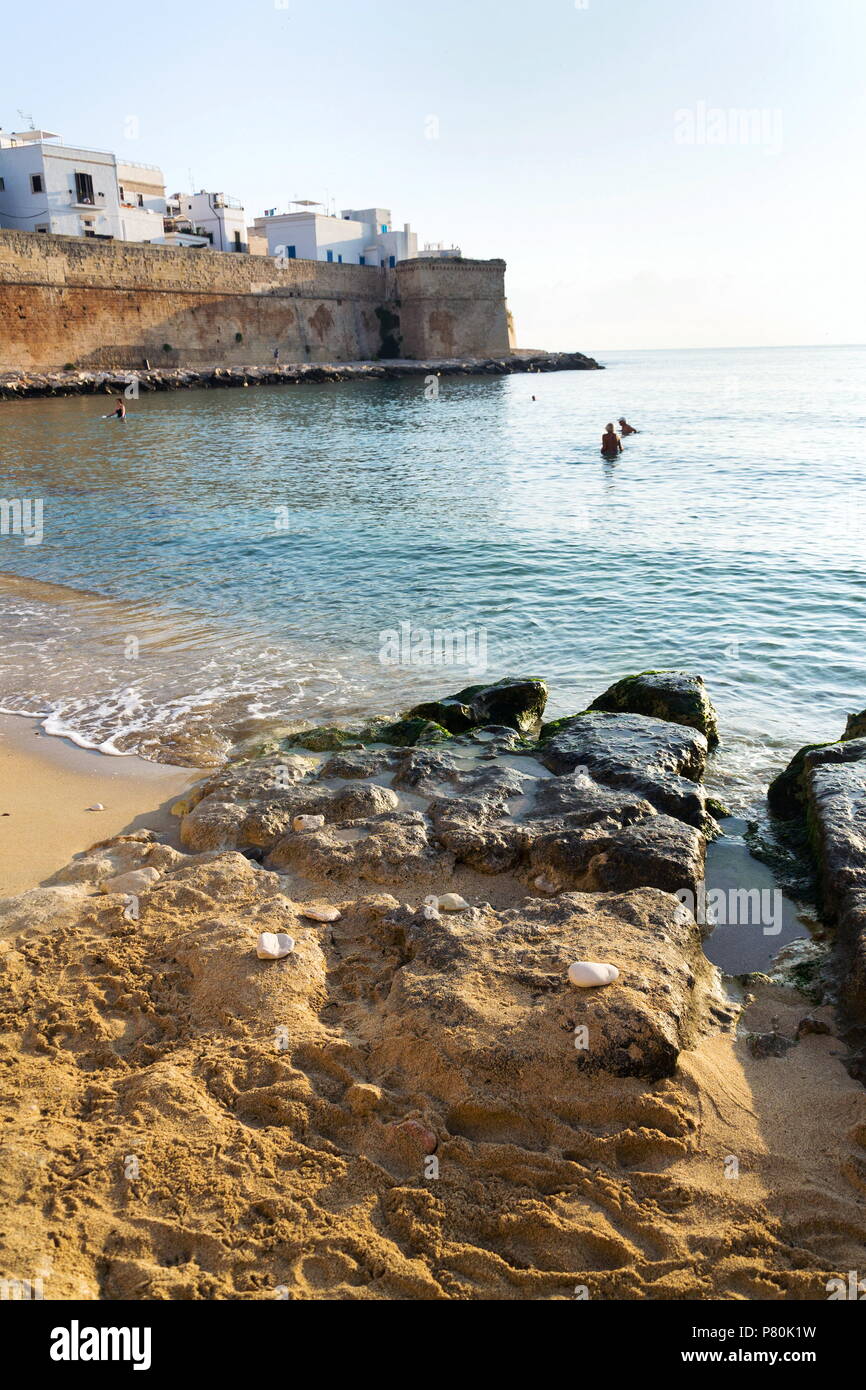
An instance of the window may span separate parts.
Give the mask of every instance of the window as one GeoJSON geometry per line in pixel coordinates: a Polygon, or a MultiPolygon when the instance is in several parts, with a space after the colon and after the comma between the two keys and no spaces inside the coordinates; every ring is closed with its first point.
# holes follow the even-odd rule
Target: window
{"type": "Polygon", "coordinates": [[[87,173],[75,171],[75,194],[77,203],[92,205],[94,202],[93,178],[87,173]]]}
{"type": "Polygon", "coordinates": [[[48,233],[50,229],[48,224],[37,224],[34,230],[38,233],[48,233]]]}
{"type": "Polygon", "coordinates": [[[30,177],[31,185],[31,190],[33,194],[39,194],[43,192],[43,180],[41,174],[35,174],[30,177]]]}
{"type": "Polygon", "coordinates": [[[0,177],[0,192],[5,191],[5,181],[3,177],[0,177]]]}
{"type": "Polygon", "coordinates": [[[123,186],[119,186],[119,195],[121,203],[125,202],[124,191],[123,186]]]}
{"type": "Polygon", "coordinates": [[[343,262],[343,258],[342,254],[338,254],[338,263],[342,264],[343,262]]]}
{"type": "Polygon", "coordinates": [[[328,250],[326,254],[328,263],[332,263],[334,259],[333,251],[328,250]]]}
{"type": "Polygon", "coordinates": [[[287,254],[288,258],[292,259],[296,259],[296,246],[290,245],[287,249],[287,254]]]}
{"type": "Polygon", "coordinates": [[[140,208],[144,208],[144,199],[142,194],[138,192],[137,197],[137,204],[140,208]]]}
{"type": "Polygon", "coordinates": [[[388,233],[388,224],[382,224],[381,231],[383,235],[388,233]]]}
{"type": "Polygon", "coordinates": [[[396,265],[396,257],[393,255],[389,257],[389,267],[393,269],[396,265]]]}
{"type": "Polygon", "coordinates": [[[241,234],[239,230],[234,230],[234,247],[235,251],[240,252],[242,248],[241,234]]]}
{"type": "Polygon", "coordinates": [[[366,265],[366,258],[362,254],[359,258],[359,265],[364,266],[366,265]]]}

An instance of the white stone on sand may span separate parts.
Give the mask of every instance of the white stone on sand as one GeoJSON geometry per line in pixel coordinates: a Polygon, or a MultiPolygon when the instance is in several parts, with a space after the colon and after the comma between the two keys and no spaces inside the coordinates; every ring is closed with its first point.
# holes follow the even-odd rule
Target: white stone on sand
{"type": "Polygon", "coordinates": [[[534,881],[534,885],[540,891],[550,895],[555,895],[559,891],[556,884],[543,876],[539,876],[534,881]]]}
{"type": "Polygon", "coordinates": [[[267,932],[259,934],[257,946],[257,954],[259,959],[266,960],[282,960],[293,952],[295,943],[292,937],[284,933],[272,933],[267,932]]]}
{"type": "Polygon", "coordinates": [[[160,871],[150,866],[146,866],[103,881],[101,885],[101,892],[108,893],[131,894],[136,895],[149,890],[161,877],[160,871]]]}
{"type": "Polygon", "coordinates": [[[468,909],[470,904],[458,894],[450,893],[438,897],[437,904],[440,910],[448,912],[456,912],[468,909]]]}
{"type": "Polygon", "coordinates": [[[304,906],[301,910],[301,915],[311,920],[323,923],[333,923],[340,920],[342,914],[337,908],[328,906],[321,907],[311,906],[304,906]]]}
{"type": "Polygon", "coordinates": [[[101,803],[94,803],[94,804],[86,808],[87,811],[92,812],[96,812],[103,811],[106,807],[101,803]]]}
{"type": "Polygon", "coordinates": [[[568,969],[568,978],[571,984],[579,988],[592,988],[607,985],[614,982],[619,976],[618,968],[608,963],[581,962],[574,962],[568,969]]]}

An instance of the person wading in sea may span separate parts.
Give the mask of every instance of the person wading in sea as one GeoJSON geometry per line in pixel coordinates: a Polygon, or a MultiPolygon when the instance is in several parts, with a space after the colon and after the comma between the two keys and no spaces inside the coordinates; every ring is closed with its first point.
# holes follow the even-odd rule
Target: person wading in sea
{"type": "Polygon", "coordinates": [[[126,410],[124,402],[122,399],[118,398],[116,402],[117,408],[111,415],[105,418],[115,419],[126,419],[126,410]]]}
{"type": "Polygon", "coordinates": [[[619,436],[616,432],[612,423],[608,423],[601,444],[601,452],[604,457],[609,458],[616,458],[622,451],[622,444],[619,436]]]}
{"type": "Polygon", "coordinates": [[[619,417],[619,423],[622,437],[638,433],[638,431],[627,423],[624,417],[619,417]]]}

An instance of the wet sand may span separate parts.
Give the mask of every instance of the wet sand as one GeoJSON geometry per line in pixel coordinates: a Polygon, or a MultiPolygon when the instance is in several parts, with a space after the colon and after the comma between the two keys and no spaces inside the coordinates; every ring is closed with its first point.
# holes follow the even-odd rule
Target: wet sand
{"type": "Polygon", "coordinates": [[[151,763],[137,757],[109,757],[40,732],[38,721],[15,716],[0,716],[0,896],[18,893],[34,888],[95,842],[134,829],[152,828],[171,843],[177,832],[177,820],[169,814],[171,805],[188,785],[202,776],[202,769],[173,767],[151,763]],[[86,810],[98,802],[106,807],[101,813],[86,810]]]}

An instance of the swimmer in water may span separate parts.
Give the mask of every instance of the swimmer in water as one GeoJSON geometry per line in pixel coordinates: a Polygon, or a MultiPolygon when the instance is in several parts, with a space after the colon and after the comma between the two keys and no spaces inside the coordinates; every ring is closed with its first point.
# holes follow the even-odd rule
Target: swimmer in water
{"type": "Polygon", "coordinates": [[[116,402],[117,409],[110,415],[104,418],[114,419],[114,418],[122,420],[126,418],[126,409],[123,399],[118,398],[116,402]]]}
{"type": "Polygon", "coordinates": [[[619,436],[616,432],[612,423],[608,423],[601,442],[601,452],[604,457],[609,458],[615,458],[622,453],[622,444],[619,436]]]}
{"type": "Polygon", "coordinates": [[[630,435],[638,433],[638,431],[627,423],[624,417],[619,417],[619,423],[622,437],[626,437],[630,435]]]}

